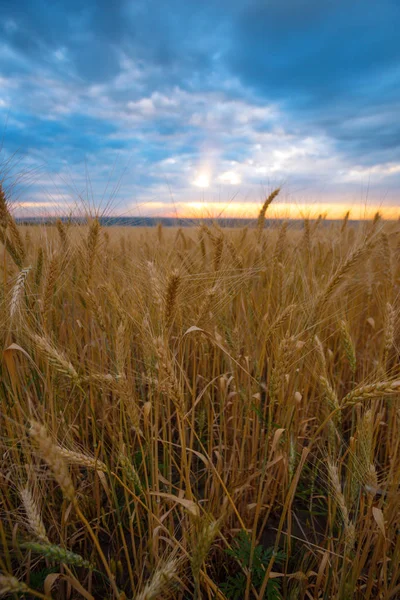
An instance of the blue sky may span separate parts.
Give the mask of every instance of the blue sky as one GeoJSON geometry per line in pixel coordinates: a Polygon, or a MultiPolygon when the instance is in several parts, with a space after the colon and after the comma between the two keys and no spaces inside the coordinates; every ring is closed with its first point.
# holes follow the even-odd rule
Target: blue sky
{"type": "Polygon", "coordinates": [[[336,206],[338,210],[365,205],[397,208],[400,196],[400,2],[396,0],[269,0],[137,1],[73,0],[64,1],[0,0],[0,125],[2,133],[1,166],[12,196],[20,211],[68,211],[79,198],[90,198],[118,214],[143,215],[185,214],[193,217],[205,210],[253,216],[265,193],[282,184],[281,208],[296,206],[304,211],[336,206]]]}

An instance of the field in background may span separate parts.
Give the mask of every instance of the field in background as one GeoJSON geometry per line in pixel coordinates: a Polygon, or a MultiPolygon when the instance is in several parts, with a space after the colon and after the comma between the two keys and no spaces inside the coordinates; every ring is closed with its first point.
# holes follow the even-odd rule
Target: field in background
{"type": "Polygon", "coordinates": [[[189,228],[102,228],[95,218],[84,225],[16,226],[3,196],[0,211],[0,326],[2,349],[0,389],[0,593],[22,598],[85,599],[189,599],[366,598],[395,599],[400,597],[400,388],[399,343],[400,225],[379,218],[359,224],[306,221],[300,229],[283,222],[264,228],[268,199],[253,226],[230,230],[211,224],[189,228]]]}

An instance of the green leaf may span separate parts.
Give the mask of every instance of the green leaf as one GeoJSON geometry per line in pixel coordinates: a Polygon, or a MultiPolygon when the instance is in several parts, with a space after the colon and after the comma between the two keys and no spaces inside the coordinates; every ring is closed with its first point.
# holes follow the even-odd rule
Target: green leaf
{"type": "MultiPolygon", "coordinates": [[[[232,548],[225,550],[226,554],[235,559],[246,573],[250,566],[250,561],[252,557],[250,574],[251,578],[251,584],[258,590],[261,586],[265,576],[266,570],[274,553],[274,547],[266,548],[258,544],[253,550],[251,538],[247,532],[243,530],[238,533],[233,543],[232,548]]],[[[229,575],[226,582],[221,585],[221,589],[225,595],[230,600],[242,600],[246,589],[247,575],[243,572],[233,575],[229,575]]],[[[278,600],[281,598],[280,589],[280,582],[275,579],[270,579],[267,584],[266,591],[266,596],[267,600],[278,600]]],[[[285,559],[285,553],[281,551],[275,553],[275,564],[280,565],[285,559]]]]}

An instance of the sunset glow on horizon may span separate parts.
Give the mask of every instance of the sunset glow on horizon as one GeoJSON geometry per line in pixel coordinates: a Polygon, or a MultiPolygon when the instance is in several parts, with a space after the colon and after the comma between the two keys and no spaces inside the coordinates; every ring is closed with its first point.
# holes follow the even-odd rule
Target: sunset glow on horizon
{"type": "MultiPolygon", "coordinates": [[[[109,212],[104,216],[121,216],[121,218],[133,216],[150,217],[198,219],[209,218],[251,219],[256,220],[260,211],[262,203],[254,202],[242,202],[232,201],[228,202],[206,201],[168,202],[147,202],[141,206],[139,214],[129,211],[123,214],[109,212]]],[[[400,220],[400,207],[388,207],[381,204],[339,203],[315,202],[311,204],[291,202],[276,202],[268,208],[267,219],[291,220],[308,219],[314,220],[322,216],[328,220],[335,220],[342,219],[348,211],[350,220],[364,220],[373,219],[378,212],[385,220],[400,220]]],[[[54,202],[23,202],[14,206],[14,213],[17,218],[30,217],[42,218],[65,217],[79,212],[79,205],[54,202]]],[[[86,213],[82,204],[83,214],[86,213]]]]}
{"type": "MultiPolygon", "coordinates": [[[[333,204],[321,203],[317,204],[300,206],[295,203],[277,203],[269,208],[267,215],[267,219],[283,219],[287,220],[310,219],[316,219],[320,216],[333,220],[342,219],[349,211],[351,220],[364,220],[373,219],[377,212],[384,218],[390,220],[396,220],[400,218],[400,207],[387,207],[376,205],[365,206],[360,204],[350,205],[341,203],[333,204]]],[[[190,202],[172,205],[161,214],[159,204],[153,211],[151,203],[146,206],[149,216],[161,216],[173,218],[177,217],[190,219],[213,218],[220,218],[257,219],[262,203],[248,203],[232,202],[226,205],[218,202],[190,202]]]]}

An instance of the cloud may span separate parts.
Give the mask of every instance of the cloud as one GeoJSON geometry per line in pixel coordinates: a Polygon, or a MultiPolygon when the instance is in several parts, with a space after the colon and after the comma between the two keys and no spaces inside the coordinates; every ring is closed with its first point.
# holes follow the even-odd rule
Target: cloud
{"type": "MultiPolygon", "coordinates": [[[[115,180],[109,188],[122,208],[133,200],[169,203],[170,194],[194,203],[208,189],[229,199],[233,191],[245,202],[256,202],[268,187],[284,182],[288,194],[321,195],[338,202],[340,195],[357,195],[368,180],[371,192],[394,204],[400,188],[400,128],[397,117],[400,109],[400,47],[396,38],[400,25],[400,7],[395,0],[319,2],[315,0],[269,0],[203,2],[172,0],[168,3],[119,0],[111,6],[105,0],[37,2],[3,0],[0,30],[0,125],[4,127],[3,155],[6,159],[16,151],[25,158],[27,168],[44,169],[65,193],[84,192],[89,173],[95,194],[101,198],[110,176],[115,180]],[[210,187],[192,185],[196,181],[207,181],[210,187]]],[[[34,197],[42,188],[32,179],[30,193],[34,197]]]]}

